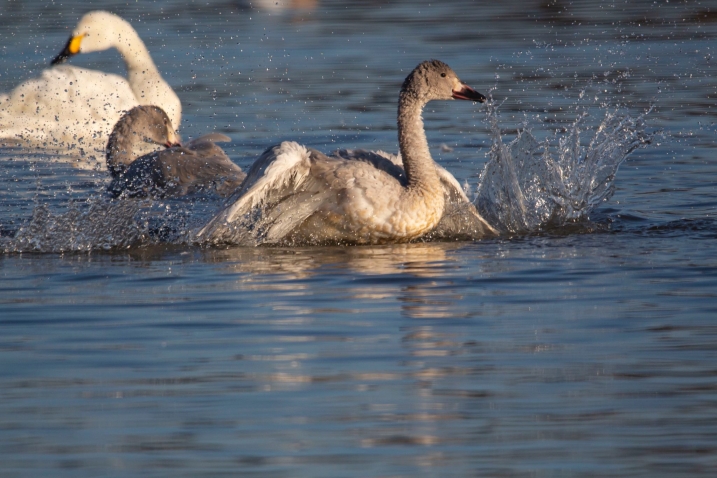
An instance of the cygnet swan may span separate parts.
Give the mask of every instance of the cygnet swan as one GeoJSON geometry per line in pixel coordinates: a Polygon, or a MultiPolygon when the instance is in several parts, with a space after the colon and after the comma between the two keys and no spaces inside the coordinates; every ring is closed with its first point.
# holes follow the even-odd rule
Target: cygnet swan
{"type": "Polygon", "coordinates": [[[216,133],[205,135],[181,146],[168,116],[161,108],[154,106],[137,106],[122,116],[113,130],[107,145],[107,166],[113,178],[108,190],[113,196],[147,197],[176,197],[201,191],[214,192],[221,196],[227,196],[236,190],[246,176],[213,141],[230,141],[229,137],[216,133]],[[157,151],[162,146],[169,148],[157,151]]]}
{"type": "Polygon", "coordinates": [[[249,244],[253,243],[374,244],[410,241],[426,234],[438,225],[445,211],[447,191],[444,184],[447,177],[456,182],[447,172],[442,175],[430,155],[422,118],[423,106],[433,99],[457,99],[484,102],[485,97],[460,81],[454,71],[444,63],[434,60],[421,63],[408,75],[400,91],[398,111],[398,133],[403,169],[378,154],[360,155],[349,159],[339,156],[328,156],[293,142],[284,142],[267,150],[252,166],[244,183],[232,197],[228,206],[204,226],[194,237],[200,242],[249,244]]]}
{"type": "MultiPolygon", "coordinates": [[[[428,239],[437,240],[443,239],[458,240],[469,240],[498,235],[498,231],[483,218],[453,175],[436,162],[435,166],[444,190],[445,200],[444,212],[438,225],[424,236],[428,239]]],[[[342,149],[334,152],[331,156],[337,156],[349,160],[373,162],[379,168],[390,171],[392,175],[400,178],[405,177],[401,156],[379,151],[351,150],[342,149]]]]}
{"type": "Polygon", "coordinates": [[[181,104],[179,98],[161,76],[141,39],[129,23],[114,14],[103,11],[95,11],[85,14],[74,29],[64,50],[51,62],[54,66],[73,55],[116,48],[126,63],[127,79],[117,75],[66,65],[55,66],[44,71],[39,77],[27,80],[8,94],[0,95],[0,138],[52,147],[77,145],[102,150],[113,127],[123,112],[139,104],[155,104],[167,111],[174,125],[178,126],[181,119],[181,104]]]}

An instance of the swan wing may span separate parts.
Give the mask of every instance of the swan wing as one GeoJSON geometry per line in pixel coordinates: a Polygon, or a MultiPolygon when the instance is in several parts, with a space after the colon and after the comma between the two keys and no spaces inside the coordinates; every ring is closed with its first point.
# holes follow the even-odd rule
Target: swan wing
{"type": "MultiPolygon", "coordinates": [[[[272,223],[287,211],[284,207],[270,208],[290,196],[297,196],[289,202],[299,202],[298,192],[302,192],[302,187],[309,176],[311,165],[311,151],[295,142],[285,142],[266,150],[251,167],[242,185],[228,200],[228,205],[206,224],[196,235],[197,240],[216,242],[246,242],[248,237],[256,237],[263,232],[257,222],[272,223]],[[270,217],[259,218],[261,211],[271,211],[270,217]]],[[[303,214],[295,214],[296,219],[303,214]]]]}
{"type": "Polygon", "coordinates": [[[226,135],[219,133],[213,132],[201,136],[190,141],[186,144],[184,146],[190,149],[195,145],[206,142],[216,143],[217,142],[230,142],[231,138],[226,135]]]}
{"type": "MultiPolygon", "coordinates": [[[[402,187],[397,179],[374,165],[369,161],[349,161],[292,143],[283,143],[266,152],[251,168],[245,182],[233,198],[233,203],[199,234],[198,238],[216,243],[251,244],[306,244],[359,242],[369,234],[362,226],[367,223],[387,221],[386,216],[391,216],[402,187]]],[[[393,168],[392,164],[384,159],[383,163],[393,168]]]]}
{"type": "Polygon", "coordinates": [[[494,236],[498,233],[479,213],[453,175],[440,165],[436,164],[438,174],[444,189],[446,202],[443,215],[437,226],[426,237],[433,239],[449,239],[453,240],[476,239],[488,236],[494,236]]]}
{"type": "Polygon", "coordinates": [[[382,170],[400,181],[402,185],[406,185],[406,180],[402,162],[400,155],[394,155],[379,150],[375,151],[369,151],[358,149],[353,150],[345,149],[340,149],[333,152],[331,156],[351,161],[358,161],[368,163],[372,165],[377,169],[382,170]]]}
{"type": "Polygon", "coordinates": [[[193,144],[191,148],[173,148],[159,152],[158,156],[160,161],[167,195],[178,196],[194,193],[201,190],[215,190],[218,195],[225,197],[233,193],[243,181],[246,175],[239,166],[233,163],[219,146],[207,141],[193,144]]]}

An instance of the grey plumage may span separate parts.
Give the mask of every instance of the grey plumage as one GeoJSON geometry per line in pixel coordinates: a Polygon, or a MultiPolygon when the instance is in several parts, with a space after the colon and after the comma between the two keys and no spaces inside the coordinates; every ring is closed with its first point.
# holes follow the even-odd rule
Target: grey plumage
{"type": "Polygon", "coordinates": [[[114,179],[107,190],[114,196],[145,197],[176,197],[203,191],[225,196],[229,195],[239,186],[246,176],[237,165],[233,163],[215,141],[230,141],[227,136],[216,133],[205,135],[180,146],[167,116],[161,109],[153,106],[138,106],[123,116],[115,127],[107,147],[107,165],[114,179]],[[145,152],[148,144],[155,150],[141,156],[136,151],[145,152]],[[169,149],[156,150],[158,146],[164,146],[169,149]]]}

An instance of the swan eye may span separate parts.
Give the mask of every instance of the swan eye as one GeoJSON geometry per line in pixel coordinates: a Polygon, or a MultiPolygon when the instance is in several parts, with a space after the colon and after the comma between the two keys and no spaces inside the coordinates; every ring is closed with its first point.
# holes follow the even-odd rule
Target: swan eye
{"type": "Polygon", "coordinates": [[[445,78],[446,77],[446,73],[441,73],[441,77],[445,78]]]}

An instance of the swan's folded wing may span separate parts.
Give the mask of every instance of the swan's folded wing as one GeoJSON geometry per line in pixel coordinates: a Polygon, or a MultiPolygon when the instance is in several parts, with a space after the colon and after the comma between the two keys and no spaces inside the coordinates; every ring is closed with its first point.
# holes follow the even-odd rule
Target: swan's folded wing
{"type": "Polygon", "coordinates": [[[295,213],[287,208],[292,204],[299,204],[298,198],[304,191],[311,167],[311,151],[295,142],[284,142],[277,146],[267,149],[251,167],[242,185],[228,200],[228,205],[195,234],[195,241],[218,243],[255,244],[262,242],[267,233],[280,219],[287,222],[277,227],[271,236],[276,238],[279,230],[289,229],[306,217],[307,211],[299,210],[295,213]],[[292,197],[285,207],[272,207],[292,197]]]}
{"type": "Polygon", "coordinates": [[[375,151],[369,151],[358,149],[353,150],[345,149],[340,149],[333,152],[330,156],[348,160],[365,162],[371,164],[378,169],[388,173],[400,181],[404,186],[406,183],[405,174],[400,156],[393,155],[379,150],[375,151]]]}
{"type": "Polygon", "coordinates": [[[186,147],[174,148],[160,152],[160,157],[166,184],[166,195],[175,196],[190,194],[198,191],[215,189],[220,196],[227,196],[234,192],[244,179],[246,175],[241,168],[232,162],[220,147],[209,141],[195,142],[191,145],[191,149],[186,147]]]}
{"type": "Polygon", "coordinates": [[[454,241],[461,240],[474,240],[489,237],[493,237],[498,235],[497,231],[484,220],[477,211],[474,205],[469,202],[452,202],[446,204],[443,215],[437,226],[425,236],[425,239],[432,240],[454,241]]]}
{"type": "Polygon", "coordinates": [[[455,240],[478,239],[498,235],[497,231],[483,219],[460,186],[455,177],[441,166],[436,164],[437,171],[444,189],[446,201],[444,212],[438,225],[426,237],[435,240],[455,240]]]}
{"type": "Polygon", "coordinates": [[[193,149],[198,145],[202,143],[230,142],[231,138],[226,135],[220,133],[212,132],[214,133],[209,133],[189,141],[183,146],[189,149],[193,149]]]}

